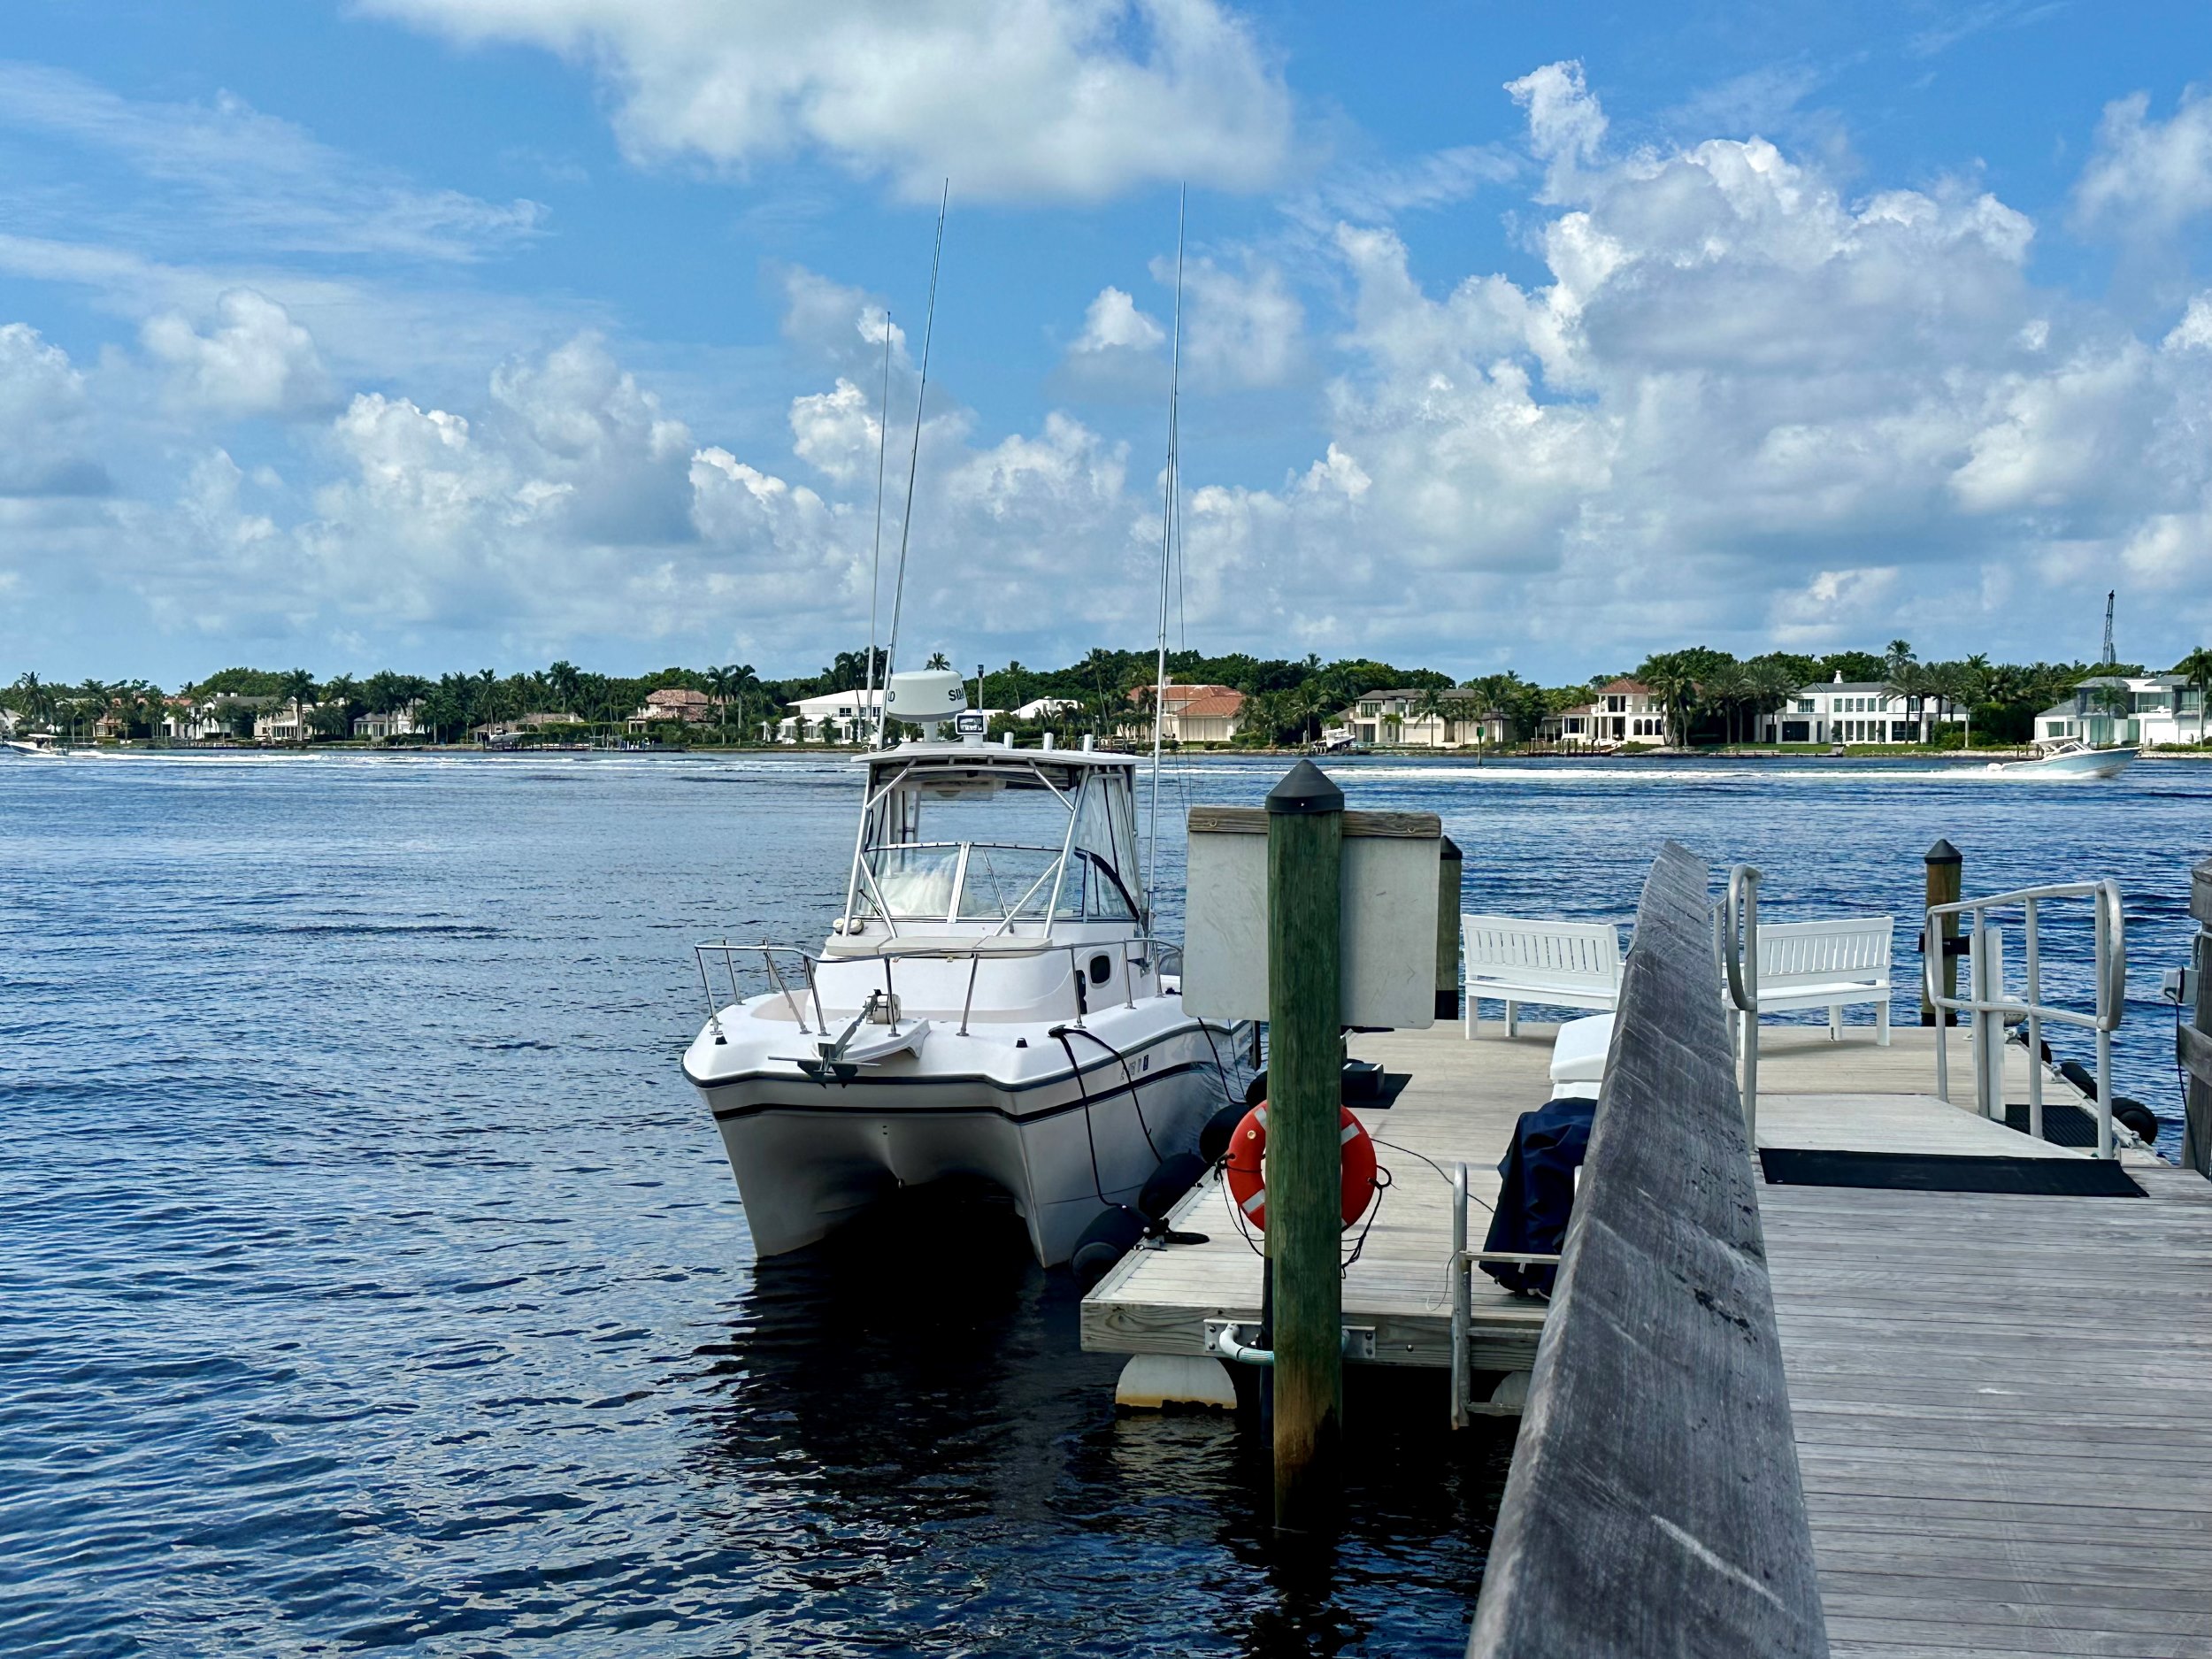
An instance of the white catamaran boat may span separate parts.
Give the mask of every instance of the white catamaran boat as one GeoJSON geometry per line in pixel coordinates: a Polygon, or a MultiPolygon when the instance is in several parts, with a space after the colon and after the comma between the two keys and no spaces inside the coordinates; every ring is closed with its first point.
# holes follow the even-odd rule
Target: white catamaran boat
{"type": "MultiPolygon", "coordinates": [[[[700,947],[703,982],[725,974],[734,1000],[712,1010],[683,1064],[718,1123],[760,1256],[773,1256],[812,1243],[891,1190],[957,1177],[981,1177],[1012,1195],[1041,1263],[1065,1263],[1087,1226],[1110,1207],[1130,1205],[1165,1158],[1191,1149],[1204,1118],[1225,1103],[1237,1033],[1185,1014],[1179,995],[1178,949],[1149,936],[1150,902],[1138,863],[1133,756],[990,746],[975,732],[955,742],[926,738],[867,755],[865,794],[843,913],[821,949],[721,942],[700,947]],[[737,996],[741,965],[769,988],[737,996]]],[[[895,717],[919,680],[937,710],[965,702],[956,675],[895,675],[889,701],[895,717]]]]}
{"type": "Polygon", "coordinates": [[[2137,747],[2095,748],[2077,739],[2062,739],[2040,742],[2037,757],[2021,761],[1989,763],[1988,771],[2011,778],[2106,779],[2118,775],[2140,752],[2137,747]]]}

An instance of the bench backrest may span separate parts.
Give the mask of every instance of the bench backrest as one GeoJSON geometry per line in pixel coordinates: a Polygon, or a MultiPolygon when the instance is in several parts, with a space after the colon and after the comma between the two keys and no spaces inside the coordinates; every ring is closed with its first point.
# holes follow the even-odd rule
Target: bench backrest
{"type": "Polygon", "coordinates": [[[1537,978],[1546,982],[1586,984],[1594,988],[1617,989],[1621,972],[1619,934],[1617,924],[1531,920],[1497,916],[1463,915],[1462,918],[1463,962],[1470,981],[1486,977],[1507,979],[1537,978]]]}
{"type": "Polygon", "coordinates": [[[1761,925],[1758,941],[1758,979],[1762,989],[1781,989],[1794,982],[1817,982],[1841,979],[1886,980],[1890,966],[1894,918],[1883,917],[1761,925]]]}

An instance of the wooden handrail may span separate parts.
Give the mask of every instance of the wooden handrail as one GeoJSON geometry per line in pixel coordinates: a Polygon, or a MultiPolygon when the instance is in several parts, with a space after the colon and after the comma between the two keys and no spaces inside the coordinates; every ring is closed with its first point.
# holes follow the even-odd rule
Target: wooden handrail
{"type": "Polygon", "coordinates": [[[1576,1659],[1699,1654],[1818,1656],[1828,1651],[1759,1217],[1753,1158],[1740,1111],[1722,1001],[1714,996],[1707,866],[1683,848],[1668,842],[1647,876],[1624,978],[1611,1051],[1554,1298],[1542,1333],[1468,1651],[1471,1659],[1576,1659]]]}

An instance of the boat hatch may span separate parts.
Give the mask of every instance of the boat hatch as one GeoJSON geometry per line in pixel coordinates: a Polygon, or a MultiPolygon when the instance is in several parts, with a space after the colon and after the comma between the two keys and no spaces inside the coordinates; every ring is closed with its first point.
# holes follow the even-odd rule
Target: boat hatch
{"type": "Polygon", "coordinates": [[[902,923],[985,924],[993,933],[1033,923],[1041,933],[1055,921],[1136,922],[1143,911],[1129,770],[1024,758],[983,764],[931,759],[881,762],[872,766],[841,933],[866,932],[871,923],[895,936],[902,923]]]}

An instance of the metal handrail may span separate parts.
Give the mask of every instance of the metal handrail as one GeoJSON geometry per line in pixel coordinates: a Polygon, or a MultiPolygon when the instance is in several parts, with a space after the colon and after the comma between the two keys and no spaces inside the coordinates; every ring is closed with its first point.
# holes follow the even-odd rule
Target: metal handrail
{"type": "Polygon", "coordinates": [[[1558,1266],[1563,1256],[1554,1253],[1471,1250],[1467,1247],[1470,1192],[1468,1166],[1463,1162],[1455,1164],[1451,1181],[1453,1202],[1451,1235],[1453,1248],[1446,1264],[1451,1294],[1449,1419],[1452,1428],[1465,1427],[1470,1410],[1471,1312],[1471,1272],[1481,1263],[1494,1262],[1558,1266]]]}
{"type": "Polygon", "coordinates": [[[1755,1159],[1757,1085],[1760,1039],[1758,983],[1758,886],[1762,877],[1757,868],[1740,863],[1731,869],[1725,895],[1717,913],[1717,926],[1726,988],[1732,1006],[1731,1025],[1740,1054],[1740,1094],[1749,1148],[1755,1159]]]}
{"type": "MultiPolygon", "coordinates": [[[[1019,941],[995,934],[965,944],[946,941],[891,953],[831,959],[798,946],[709,940],[694,945],[707,1002],[708,1021],[718,1041],[726,1041],[706,964],[709,952],[722,956],[733,1004],[744,1001],[734,964],[737,955],[759,951],[774,994],[782,996],[802,1033],[810,1033],[803,1010],[776,966],[776,956],[798,957],[803,974],[803,987],[821,1035],[829,1035],[829,1024],[821,1002],[816,970],[826,964],[846,965],[876,960],[884,969],[883,1008],[895,1032],[902,1010],[894,981],[895,964],[912,960],[967,961],[972,964],[956,1034],[967,1035],[978,972],[984,959],[1024,959],[1056,953],[1067,955],[1071,985],[1083,975],[1079,957],[1117,952],[1122,967],[1125,1008],[1134,1007],[1134,976],[1129,970],[1150,967],[1157,978],[1180,970],[1181,946],[1149,934],[1089,941],[1019,941]]],[[[1079,1025],[1089,1009],[1079,987],[1074,995],[1073,1023],[1079,1025]]]]}
{"type": "MultiPolygon", "coordinates": [[[[2108,1159],[2116,1156],[2112,1124],[2111,1038],[2125,1015],[2125,937],[2122,896],[2116,881],[2102,880],[2053,884],[1926,907],[1923,940],[1923,995],[1932,1010],[1971,1015],[1977,1108],[1981,1115],[2002,1120],[2003,1023],[2008,1017],[2026,1018],[2030,1060],[2030,1133],[2043,1137],[2041,1027],[2047,1021],[2090,1029],[2095,1034],[2097,1156],[2108,1159]],[[2043,903],[2087,898],[2094,903],[2095,1011],[2088,1015],[2043,1002],[2040,978],[2039,919],[2043,903]],[[2026,961],[2025,999],[2010,998],[2006,993],[1993,942],[2001,933],[1989,924],[1989,911],[2016,908],[2023,912],[2026,961]],[[1939,922],[1947,916],[1966,916],[1971,923],[1970,995],[1955,998],[1941,993],[1939,970],[1945,956],[1939,922]]],[[[1947,1041],[1940,1022],[1936,1047],[1938,1095],[1950,1100],[1947,1041]]]]}

